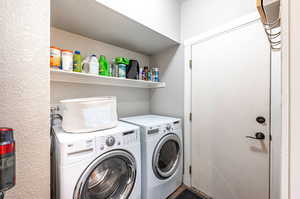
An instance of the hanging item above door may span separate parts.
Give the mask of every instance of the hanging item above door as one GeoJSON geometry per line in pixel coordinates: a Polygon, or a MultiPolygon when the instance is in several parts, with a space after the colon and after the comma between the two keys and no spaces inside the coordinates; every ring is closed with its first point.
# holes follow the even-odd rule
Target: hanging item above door
{"type": "Polygon", "coordinates": [[[280,18],[280,0],[256,0],[257,8],[259,13],[261,17],[261,20],[263,24],[270,43],[272,49],[277,49],[278,51],[281,47],[281,32],[280,23],[281,25],[280,18]]]}

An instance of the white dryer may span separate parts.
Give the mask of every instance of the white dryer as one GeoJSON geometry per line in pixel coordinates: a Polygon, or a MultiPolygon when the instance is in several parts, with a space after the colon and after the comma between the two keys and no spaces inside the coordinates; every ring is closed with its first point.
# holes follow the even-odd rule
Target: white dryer
{"type": "Polygon", "coordinates": [[[108,198],[119,199],[141,199],[141,175],[140,138],[139,127],[125,123],[120,122],[116,128],[91,133],[75,134],[66,133],[62,128],[58,126],[54,127],[55,141],[56,171],[57,190],[56,195],[57,199],[104,199],[108,198]]]}
{"type": "Polygon", "coordinates": [[[147,115],[143,116],[124,118],[120,120],[137,125],[141,127],[142,162],[142,199],[165,199],[177,189],[182,184],[183,174],[183,145],[181,121],[180,119],[153,115],[147,115]]]}

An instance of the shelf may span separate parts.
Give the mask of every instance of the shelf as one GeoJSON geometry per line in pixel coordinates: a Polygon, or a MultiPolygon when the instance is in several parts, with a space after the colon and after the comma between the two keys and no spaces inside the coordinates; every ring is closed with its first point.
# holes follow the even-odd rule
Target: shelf
{"type": "Polygon", "coordinates": [[[113,10],[94,0],[51,0],[51,25],[57,28],[93,39],[138,52],[148,55],[153,55],[168,48],[179,44],[179,42],[167,37],[123,15],[113,10]]]}
{"type": "Polygon", "coordinates": [[[165,83],[161,82],[155,82],[139,80],[125,79],[113,77],[100,76],[96,75],[83,73],[71,72],[60,70],[50,69],[50,78],[52,82],[64,82],[69,83],[90,84],[102,85],[111,86],[127,87],[144,88],[161,88],[165,87],[165,83]]]}

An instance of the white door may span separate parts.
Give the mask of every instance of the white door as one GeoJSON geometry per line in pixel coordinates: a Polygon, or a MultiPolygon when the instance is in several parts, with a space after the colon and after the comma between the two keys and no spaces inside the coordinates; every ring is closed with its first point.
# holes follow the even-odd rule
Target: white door
{"type": "Polygon", "coordinates": [[[260,22],[254,22],[245,26],[219,35],[197,44],[192,47],[192,58],[193,62],[192,75],[192,111],[193,115],[192,128],[192,186],[215,199],[269,199],[269,134],[270,120],[269,116],[270,72],[270,50],[268,42],[260,22]],[[245,137],[250,135],[252,138],[245,137]],[[257,135],[257,139],[253,139],[257,135]]]}

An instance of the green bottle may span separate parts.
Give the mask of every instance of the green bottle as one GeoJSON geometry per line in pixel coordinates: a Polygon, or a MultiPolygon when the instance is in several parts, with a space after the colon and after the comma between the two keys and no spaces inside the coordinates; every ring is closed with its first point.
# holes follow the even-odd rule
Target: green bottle
{"type": "Polygon", "coordinates": [[[99,65],[100,69],[99,71],[100,75],[105,76],[110,76],[110,69],[109,62],[107,61],[105,56],[101,55],[99,59],[99,65]]]}
{"type": "Polygon", "coordinates": [[[82,57],[80,53],[80,51],[75,51],[73,58],[73,71],[76,72],[82,72],[82,57]]]}

